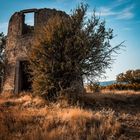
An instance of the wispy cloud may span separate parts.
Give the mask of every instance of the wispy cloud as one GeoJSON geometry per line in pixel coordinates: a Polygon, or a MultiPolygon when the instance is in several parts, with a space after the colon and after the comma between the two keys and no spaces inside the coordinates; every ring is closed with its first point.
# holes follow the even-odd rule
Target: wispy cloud
{"type": "Polygon", "coordinates": [[[134,5],[130,5],[130,6],[124,9],[117,15],[117,19],[132,19],[134,16],[134,14],[132,10],[134,9],[134,5]]]}
{"type": "Polygon", "coordinates": [[[100,7],[98,11],[96,13],[97,15],[104,16],[112,16],[118,14],[116,12],[112,11],[112,9],[108,7],[100,7]]]}
{"type": "Polygon", "coordinates": [[[121,5],[119,4],[120,5],[115,4],[117,5],[113,5],[110,7],[102,7],[98,8],[97,13],[96,11],[96,15],[103,16],[103,17],[110,16],[114,16],[115,19],[122,19],[127,20],[128,19],[132,19],[135,15],[133,11],[133,10],[135,7],[135,5],[133,4],[129,5],[126,7],[120,9],[117,7],[121,5]]]}

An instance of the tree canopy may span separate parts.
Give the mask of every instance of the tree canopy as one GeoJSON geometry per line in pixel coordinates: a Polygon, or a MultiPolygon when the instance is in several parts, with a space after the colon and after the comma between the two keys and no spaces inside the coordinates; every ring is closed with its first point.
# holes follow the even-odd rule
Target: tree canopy
{"type": "Polygon", "coordinates": [[[114,59],[113,54],[119,50],[122,43],[118,44],[119,45],[113,47],[110,42],[113,38],[113,29],[107,29],[105,26],[105,21],[101,21],[99,17],[95,16],[95,11],[89,19],[86,14],[88,7],[82,4],[73,11],[71,15],[65,16],[60,16],[59,14],[49,19],[48,23],[44,26],[43,30],[38,30],[36,36],[34,45],[29,49],[33,49],[31,50],[28,55],[30,59],[33,78],[33,90],[40,94],[45,92],[47,96],[49,92],[50,93],[54,93],[59,91],[63,89],[69,88],[74,80],[85,78],[91,80],[104,74],[106,69],[110,67],[114,59]]]}
{"type": "Polygon", "coordinates": [[[129,84],[136,83],[140,83],[140,69],[135,69],[137,70],[127,70],[126,72],[122,73],[121,72],[118,76],[117,74],[116,80],[117,82],[121,82],[124,83],[122,82],[127,83],[131,83],[129,84]]]}

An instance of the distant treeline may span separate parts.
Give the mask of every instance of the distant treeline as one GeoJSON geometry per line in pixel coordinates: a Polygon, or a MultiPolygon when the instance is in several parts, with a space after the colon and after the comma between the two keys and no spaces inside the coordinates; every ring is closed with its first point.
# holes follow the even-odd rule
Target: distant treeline
{"type": "Polygon", "coordinates": [[[127,84],[115,83],[117,84],[114,84],[106,86],[102,86],[99,88],[103,89],[114,90],[133,90],[137,91],[140,90],[140,84],[139,83],[127,84]]]}
{"type": "Polygon", "coordinates": [[[131,90],[140,91],[140,69],[135,69],[137,70],[128,70],[125,72],[121,73],[116,76],[116,82],[115,80],[113,84],[113,81],[112,84],[108,85],[104,85],[106,86],[99,84],[101,83],[93,83],[87,86],[87,89],[90,91],[97,92],[103,89],[112,90],[131,90]]]}

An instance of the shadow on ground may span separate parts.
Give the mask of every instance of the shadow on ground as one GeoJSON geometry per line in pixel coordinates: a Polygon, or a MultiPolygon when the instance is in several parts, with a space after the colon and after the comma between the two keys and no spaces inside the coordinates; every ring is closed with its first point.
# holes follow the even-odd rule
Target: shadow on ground
{"type": "Polygon", "coordinates": [[[140,112],[140,94],[135,94],[127,95],[121,94],[123,95],[119,94],[99,94],[101,93],[97,94],[98,93],[94,94],[93,93],[91,94],[87,94],[80,96],[79,95],[79,100],[80,104],[84,106],[86,108],[94,109],[107,108],[112,108],[113,110],[121,112],[121,111],[126,112],[131,111],[131,113],[135,113],[140,112]]]}

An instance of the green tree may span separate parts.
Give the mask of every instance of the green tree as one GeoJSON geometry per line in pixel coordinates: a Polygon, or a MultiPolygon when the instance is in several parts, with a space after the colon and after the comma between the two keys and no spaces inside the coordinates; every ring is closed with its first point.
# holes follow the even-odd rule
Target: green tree
{"type": "Polygon", "coordinates": [[[122,73],[118,74],[116,77],[116,81],[119,82],[124,82],[124,74],[122,73]]]}
{"type": "Polygon", "coordinates": [[[118,82],[123,82],[131,84],[134,83],[140,83],[140,69],[135,69],[137,70],[128,70],[124,73],[119,73],[121,74],[117,75],[116,80],[118,82]]]}
{"type": "Polygon", "coordinates": [[[101,21],[99,17],[95,16],[95,11],[92,15],[88,20],[86,16],[87,10],[87,6],[82,4],[77,8],[73,11],[71,15],[60,16],[59,14],[49,19],[48,23],[44,27],[42,31],[38,30],[36,34],[35,44],[31,48],[32,50],[28,53],[30,59],[33,78],[33,92],[40,94],[45,93],[46,97],[51,96],[55,93],[59,92],[60,90],[70,88],[72,84],[76,80],[83,81],[83,78],[87,78],[88,80],[92,80],[93,78],[98,77],[105,73],[105,69],[110,67],[113,61],[112,55],[119,49],[122,43],[114,47],[110,45],[110,40],[113,39],[113,30],[109,28],[110,29],[105,29],[105,21],[101,21]]]}
{"type": "Polygon", "coordinates": [[[134,69],[133,76],[133,83],[140,83],[140,69],[136,69],[135,71],[134,69]]]}

